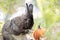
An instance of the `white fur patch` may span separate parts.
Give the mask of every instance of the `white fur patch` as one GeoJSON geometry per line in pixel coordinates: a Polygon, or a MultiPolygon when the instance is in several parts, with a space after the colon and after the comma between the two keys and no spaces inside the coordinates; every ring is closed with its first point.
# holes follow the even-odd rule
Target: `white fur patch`
{"type": "Polygon", "coordinates": [[[33,40],[32,32],[31,29],[29,33],[24,35],[20,34],[19,36],[11,35],[17,40],[31,40],[32,39],[33,40]]]}

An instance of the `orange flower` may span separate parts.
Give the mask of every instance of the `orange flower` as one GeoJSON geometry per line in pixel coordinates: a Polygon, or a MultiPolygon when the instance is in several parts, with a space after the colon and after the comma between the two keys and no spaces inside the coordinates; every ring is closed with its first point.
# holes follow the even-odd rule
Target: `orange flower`
{"type": "Polygon", "coordinates": [[[45,29],[43,28],[39,28],[41,29],[36,29],[33,34],[34,39],[36,40],[40,40],[40,37],[44,37],[45,29]]]}

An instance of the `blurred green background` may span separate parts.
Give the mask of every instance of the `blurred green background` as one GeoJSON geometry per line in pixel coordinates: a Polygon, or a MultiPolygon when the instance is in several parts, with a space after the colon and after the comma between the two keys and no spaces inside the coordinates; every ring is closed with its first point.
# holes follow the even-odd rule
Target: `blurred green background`
{"type": "MultiPolygon", "coordinates": [[[[33,4],[35,8],[33,14],[34,12],[34,25],[32,29],[36,30],[35,29],[39,26],[38,25],[40,21],[40,26],[46,28],[46,30],[45,34],[46,40],[60,40],[60,0],[30,0],[28,1],[33,4]],[[35,11],[36,11],[36,12],[35,13],[35,11]],[[36,16],[36,14],[37,14],[37,15],[36,16]],[[40,16],[40,14],[41,14],[41,15],[40,16]]],[[[29,0],[22,0],[23,1],[19,0],[0,0],[0,8],[1,12],[0,10],[0,15],[2,14],[5,15],[4,18],[2,18],[3,16],[2,17],[0,16],[0,33],[4,23],[5,22],[12,16],[10,15],[15,14],[17,8],[20,7],[24,7],[25,9],[25,2],[29,0]]],[[[22,11],[23,11],[23,10],[22,9],[22,11]]],[[[15,16],[16,15],[14,15],[14,16],[15,16]]]]}

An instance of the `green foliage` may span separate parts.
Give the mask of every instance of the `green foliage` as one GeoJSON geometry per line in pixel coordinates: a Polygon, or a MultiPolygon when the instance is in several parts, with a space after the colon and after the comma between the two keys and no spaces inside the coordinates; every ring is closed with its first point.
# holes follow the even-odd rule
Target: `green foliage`
{"type": "MultiPolygon", "coordinates": [[[[47,37],[51,40],[59,40],[59,38],[55,38],[56,39],[52,38],[51,39],[52,35],[51,36],[53,25],[58,21],[60,21],[60,16],[59,18],[60,14],[59,16],[60,12],[58,11],[60,11],[60,7],[58,3],[59,0],[45,0],[45,2],[43,1],[42,5],[43,5],[42,9],[43,8],[42,12],[43,10],[43,15],[46,25],[47,30],[46,33],[46,37],[47,37]],[[57,5],[56,6],[56,4],[57,4],[57,5]]],[[[59,35],[60,35],[59,33],[58,35],[59,35]]],[[[60,36],[58,36],[56,36],[58,37],[60,36]]]]}
{"type": "Polygon", "coordinates": [[[22,0],[23,1],[19,0],[3,0],[1,1],[0,2],[0,7],[4,12],[8,14],[9,12],[10,14],[13,13],[15,10],[15,8],[22,4],[24,1],[22,0]]]}
{"type": "MultiPolygon", "coordinates": [[[[10,0],[4,0],[6,1],[2,0],[4,1],[0,1],[0,7],[3,11],[7,13],[9,11],[9,7],[16,1],[10,0]]],[[[13,8],[12,9],[13,11],[13,8]]]]}
{"type": "Polygon", "coordinates": [[[58,16],[60,16],[60,15],[58,15],[56,14],[60,13],[59,11],[60,9],[59,10],[60,6],[56,5],[55,3],[59,1],[57,0],[46,0],[44,1],[43,1],[42,5],[43,11],[42,9],[43,13],[43,16],[46,23],[46,26],[51,26],[52,25],[53,27],[54,22],[55,24],[58,19],[58,16]],[[56,8],[58,11],[56,13],[56,8]]]}
{"type": "Polygon", "coordinates": [[[45,25],[46,30],[46,34],[45,34],[48,39],[48,40],[60,40],[59,38],[60,36],[59,37],[58,35],[60,35],[60,33],[59,33],[55,39],[54,38],[50,38],[52,37],[51,32],[52,34],[52,29],[54,24],[59,21],[60,23],[60,0],[38,0],[37,2],[39,3],[37,4],[41,11],[42,11],[43,17],[43,18],[45,21],[46,27],[45,25]]]}

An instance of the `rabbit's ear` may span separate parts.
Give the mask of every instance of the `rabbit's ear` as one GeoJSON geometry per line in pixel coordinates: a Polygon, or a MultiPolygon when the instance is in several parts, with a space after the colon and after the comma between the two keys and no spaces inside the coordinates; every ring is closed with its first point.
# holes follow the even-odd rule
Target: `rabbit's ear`
{"type": "Polygon", "coordinates": [[[29,4],[29,13],[32,13],[33,11],[33,4],[29,4]]]}
{"type": "Polygon", "coordinates": [[[26,4],[27,11],[29,14],[29,7],[27,3],[26,4]]]}

